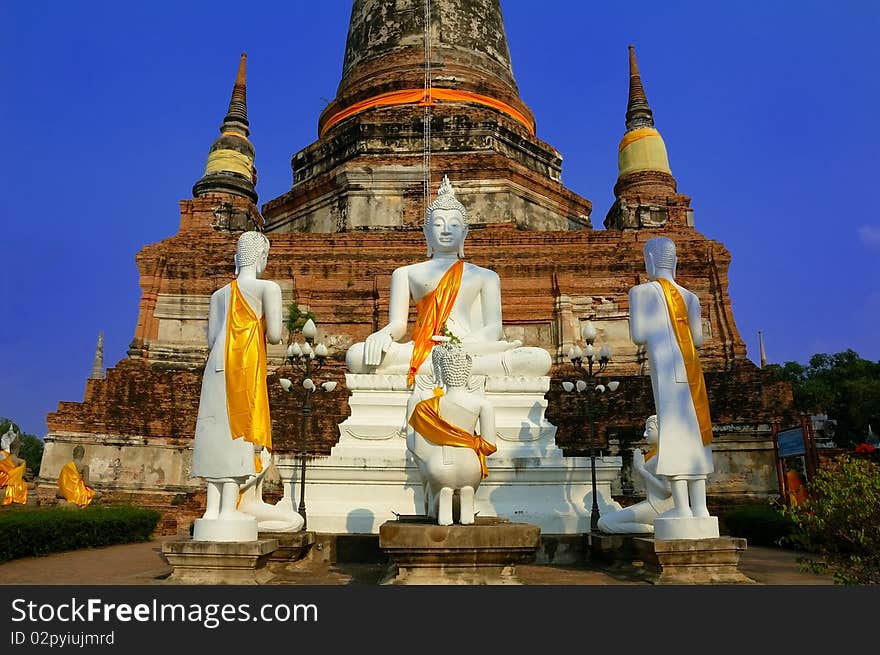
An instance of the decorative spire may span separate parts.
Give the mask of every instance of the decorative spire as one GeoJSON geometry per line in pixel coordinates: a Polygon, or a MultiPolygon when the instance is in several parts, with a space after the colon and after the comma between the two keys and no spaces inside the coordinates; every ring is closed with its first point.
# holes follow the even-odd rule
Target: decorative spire
{"type": "Polygon", "coordinates": [[[687,219],[685,214],[686,202],[684,197],[678,198],[676,189],[677,185],[670,169],[665,143],[654,125],[653,115],[648,103],[637,64],[634,46],[629,45],[629,93],[626,115],[626,130],[618,146],[618,177],[614,188],[615,200],[604,221],[605,228],[621,229],[630,228],[654,228],[663,226],[671,219],[680,224],[687,224],[687,219]]]}
{"type": "Polygon", "coordinates": [[[760,360],[760,367],[763,368],[767,365],[767,359],[764,344],[763,335],[762,331],[758,331],[759,344],[760,360]]]}
{"type": "Polygon", "coordinates": [[[102,330],[100,331],[98,337],[91,375],[90,374],[89,379],[104,379],[105,375],[103,355],[103,342],[104,338],[102,330]]]}
{"type": "Polygon", "coordinates": [[[654,127],[653,115],[648,103],[641,79],[637,63],[634,46],[629,44],[629,74],[630,78],[628,103],[626,115],[626,130],[630,131],[635,129],[647,127],[654,127]]]}
{"type": "Polygon", "coordinates": [[[228,110],[222,127],[220,132],[234,131],[242,131],[245,137],[249,135],[249,124],[247,115],[246,94],[246,61],[247,57],[246,53],[242,53],[236,78],[228,110]]]}
{"type": "Polygon", "coordinates": [[[242,53],[227,113],[220,128],[221,135],[213,144],[209,153],[204,176],[193,186],[193,196],[198,197],[210,194],[223,193],[245,197],[256,203],[257,195],[254,187],[256,183],[255,154],[254,149],[248,138],[250,133],[247,115],[246,94],[246,53],[242,53]]]}

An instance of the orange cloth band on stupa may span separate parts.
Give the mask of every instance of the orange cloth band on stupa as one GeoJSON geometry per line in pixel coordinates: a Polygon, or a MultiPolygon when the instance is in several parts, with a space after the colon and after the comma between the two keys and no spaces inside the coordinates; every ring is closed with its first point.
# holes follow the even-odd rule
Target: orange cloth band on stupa
{"type": "Polygon", "coordinates": [[[618,148],[619,152],[623,151],[629,145],[644,138],[655,136],[659,137],[660,135],[658,131],[654,128],[639,128],[625,133],[619,144],[618,148]]]}
{"type": "Polygon", "coordinates": [[[439,413],[439,406],[440,398],[443,394],[442,389],[435,389],[434,396],[421,401],[414,407],[413,412],[409,420],[409,425],[423,437],[436,444],[457,447],[465,447],[473,449],[478,456],[483,479],[488,476],[486,457],[496,452],[497,447],[485,440],[479,435],[472,435],[442,418],[439,413]]]}
{"type": "Polygon", "coordinates": [[[87,506],[91,501],[95,493],[95,491],[85,485],[81,475],[77,470],[75,462],[71,461],[66,464],[62,468],[58,478],[57,484],[65,499],[81,507],[87,506]]]}
{"type": "Polygon", "coordinates": [[[25,464],[15,465],[11,457],[6,451],[1,451],[4,456],[0,461],[0,486],[4,486],[5,490],[2,499],[2,505],[9,505],[13,503],[22,504],[26,504],[27,498],[27,484],[24,480],[25,464]]]}
{"type": "Polygon", "coordinates": [[[460,287],[463,269],[464,261],[459,259],[446,271],[435,289],[424,296],[417,304],[417,317],[412,339],[414,343],[410,365],[407,375],[407,385],[412,387],[417,372],[435,344],[431,338],[439,335],[451,312],[460,287]]]}
{"type": "Polygon", "coordinates": [[[524,114],[508,104],[487,96],[473,92],[441,88],[432,88],[427,90],[423,89],[414,89],[394,91],[377,95],[358,102],[330,116],[319,128],[319,136],[323,136],[326,131],[341,121],[365,110],[376,107],[400,105],[405,104],[417,104],[421,105],[432,104],[438,101],[455,102],[466,102],[487,106],[506,114],[524,125],[533,136],[535,132],[534,126],[524,114]]]}
{"type": "Polygon", "coordinates": [[[696,348],[690,331],[687,308],[681,294],[670,281],[659,277],[657,281],[661,286],[663,290],[672,325],[684,362],[694,407],[698,421],[702,442],[704,446],[712,443],[713,437],[707,392],[704,377],[696,348]]]}
{"type": "Polygon", "coordinates": [[[267,381],[267,358],[264,319],[258,319],[242,295],[235,279],[231,284],[229,309],[227,315],[225,354],[225,374],[228,418],[233,439],[241,438],[271,450],[272,446],[267,381]]]}

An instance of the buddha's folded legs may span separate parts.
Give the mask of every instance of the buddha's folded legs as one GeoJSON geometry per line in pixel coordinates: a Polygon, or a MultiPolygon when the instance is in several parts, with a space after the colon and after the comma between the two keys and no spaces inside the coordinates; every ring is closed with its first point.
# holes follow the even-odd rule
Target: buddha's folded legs
{"type": "MultiPolygon", "coordinates": [[[[517,347],[512,342],[495,342],[484,344],[463,344],[463,348],[474,356],[472,375],[518,376],[539,377],[548,374],[552,364],[552,358],[545,349],[537,347],[517,347]]],[[[346,363],[348,371],[352,373],[373,373],[391,375],[407,373],[413,349],[413,341],[403,343],[391,343],[378,366],[365,366],[364,361],[364,344],[360,342],[350,347],[346,354],[346,363]]],[[[420,367],[418,373],[428,375],[433,373],[429,357],[420,367]]]]}

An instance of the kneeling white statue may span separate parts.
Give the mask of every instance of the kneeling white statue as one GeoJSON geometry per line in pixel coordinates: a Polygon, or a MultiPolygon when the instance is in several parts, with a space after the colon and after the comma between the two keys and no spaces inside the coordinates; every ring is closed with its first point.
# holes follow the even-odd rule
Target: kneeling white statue
{"type": "Polygon", "coordinates": [[[414,456],[424,483],[426,514],[443,526],[454,523],[454,500],[458,498],[459,522],[464,525],[475,522],[474,495],[480,483],[488,474],[486,457],[496,451],[494,410],[490,402],[480,395],[467,390],[472,367],[472,357],[458,345],[446,340],[433,348],[431,356],[438,385],[445,385],[445,391],[438,386],[432,397],[420,400],[418,392],[413,393],[407,407],[408,425],[407,446],[414,456]]]}
{"type": "Polygon", "coordinates": [[[302,529],[304,522],[303,517],[293,508],[292,501],[288,498],[283,498],[273,505],[265,502],[263,498],[263,485],[264,479],[272,464],[272,456],[268,448],[262,448],[259,455],[255,455],[255,461],[256,475],[249,479],[241,488],[239,497],[238,510],[254,517],[257,521],[257,527],[259,532],[296,532],[302,529]]]}
{"type": "Polygon", "coordinates": [[[541,347],[523,347],[520,341],[503,340],[500,278],[496,272],[464,261],[464,241],[467,234],[466,209],[456,198],[449,179],[444,175],[437,197],[427,208],[423,229],[428,247],[428,260],[394,269],[391,277],[388,324],[348,350],[345,361],[351,373],[407,374],[407,384],[412,387],[416,374],[431,374],[431,364],[426,360],[434,344],[432,337],[440,335],[444,325],[461,339],[462,348],[472,355],[474,375],[524,376],[537,377],[546,375],[552,364],[550,354],[541,347]],[[410,299],[417,304],[417,318],[411,342],[399,343],[407,329],[410,299]]]}
{"type": "Polygon", "coordinates": [[[602,512],[598,522],[599,531],[607,533],[640,534],[649,534],[654,532],[654,521],[658,515],[669,510],[674,506],[669,481],[663,476],[657,476],[657,447],[659,436],[657,416],[653,415],[646,420],[644,436],[651,447],[644,455],[640,449],[633,452],[633,471],[643,479],[646,489],[646,499],[624,508],[602,512]]]}

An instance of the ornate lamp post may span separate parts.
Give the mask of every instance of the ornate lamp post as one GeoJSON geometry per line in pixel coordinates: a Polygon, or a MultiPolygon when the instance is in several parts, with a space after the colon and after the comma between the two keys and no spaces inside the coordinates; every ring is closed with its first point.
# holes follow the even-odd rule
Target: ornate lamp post
{"type": "MultiPolygon", "coordinates": [[[[580,379],[575,383],[566,380],[561,384],[566,392],[575,391],[583,397],[586,404],[586,418],[590,426],[591,444],[590,458],[591,470],[592,502],[590,526],[592,532],[598,531],[599,510],[597,496],[596,467],[595,460],[597,455],[596,436],[596,414],[594,409],[595,395],[606,392],[606,385],[596,384],[596,376],[605,370],[612,356],[612,351],[609,345],[604,345],[599,349],[598,358],[593,347],[598,332],[589,320],[582,329],[582,336],[586,345],[583,351],[577,344],[569,350],[568,357],[580,379]]],[[[612,381],[607,383],[607,390],[613,393],[618,387],[620,382],[612,381]]]]}
{"type": "MultiPolygon", "coordinates": [[[[295,341],[288,346],[285,359],[285,366],[288,366],[295,381],[287,377],[280,378],[279,382],[284,390],[291,393],[295,391],[299,395],[301,420],[300,429],[300,496],[298,512],[304,519],[303,530],[307,525],[307,519],[305,499],[306,467],[306,450],[310,416],[312,409],[312,395],[318,387],[312,378],[322,369],[329,351],[323,343],[313,346],[317,333],[317,327],[313,320],[309,319],[302,328],[303,344],[295,341]]],[[[338,386],[334,380],[321,383],[320,388],[325,392],[332,392],[338,386]]]]}

